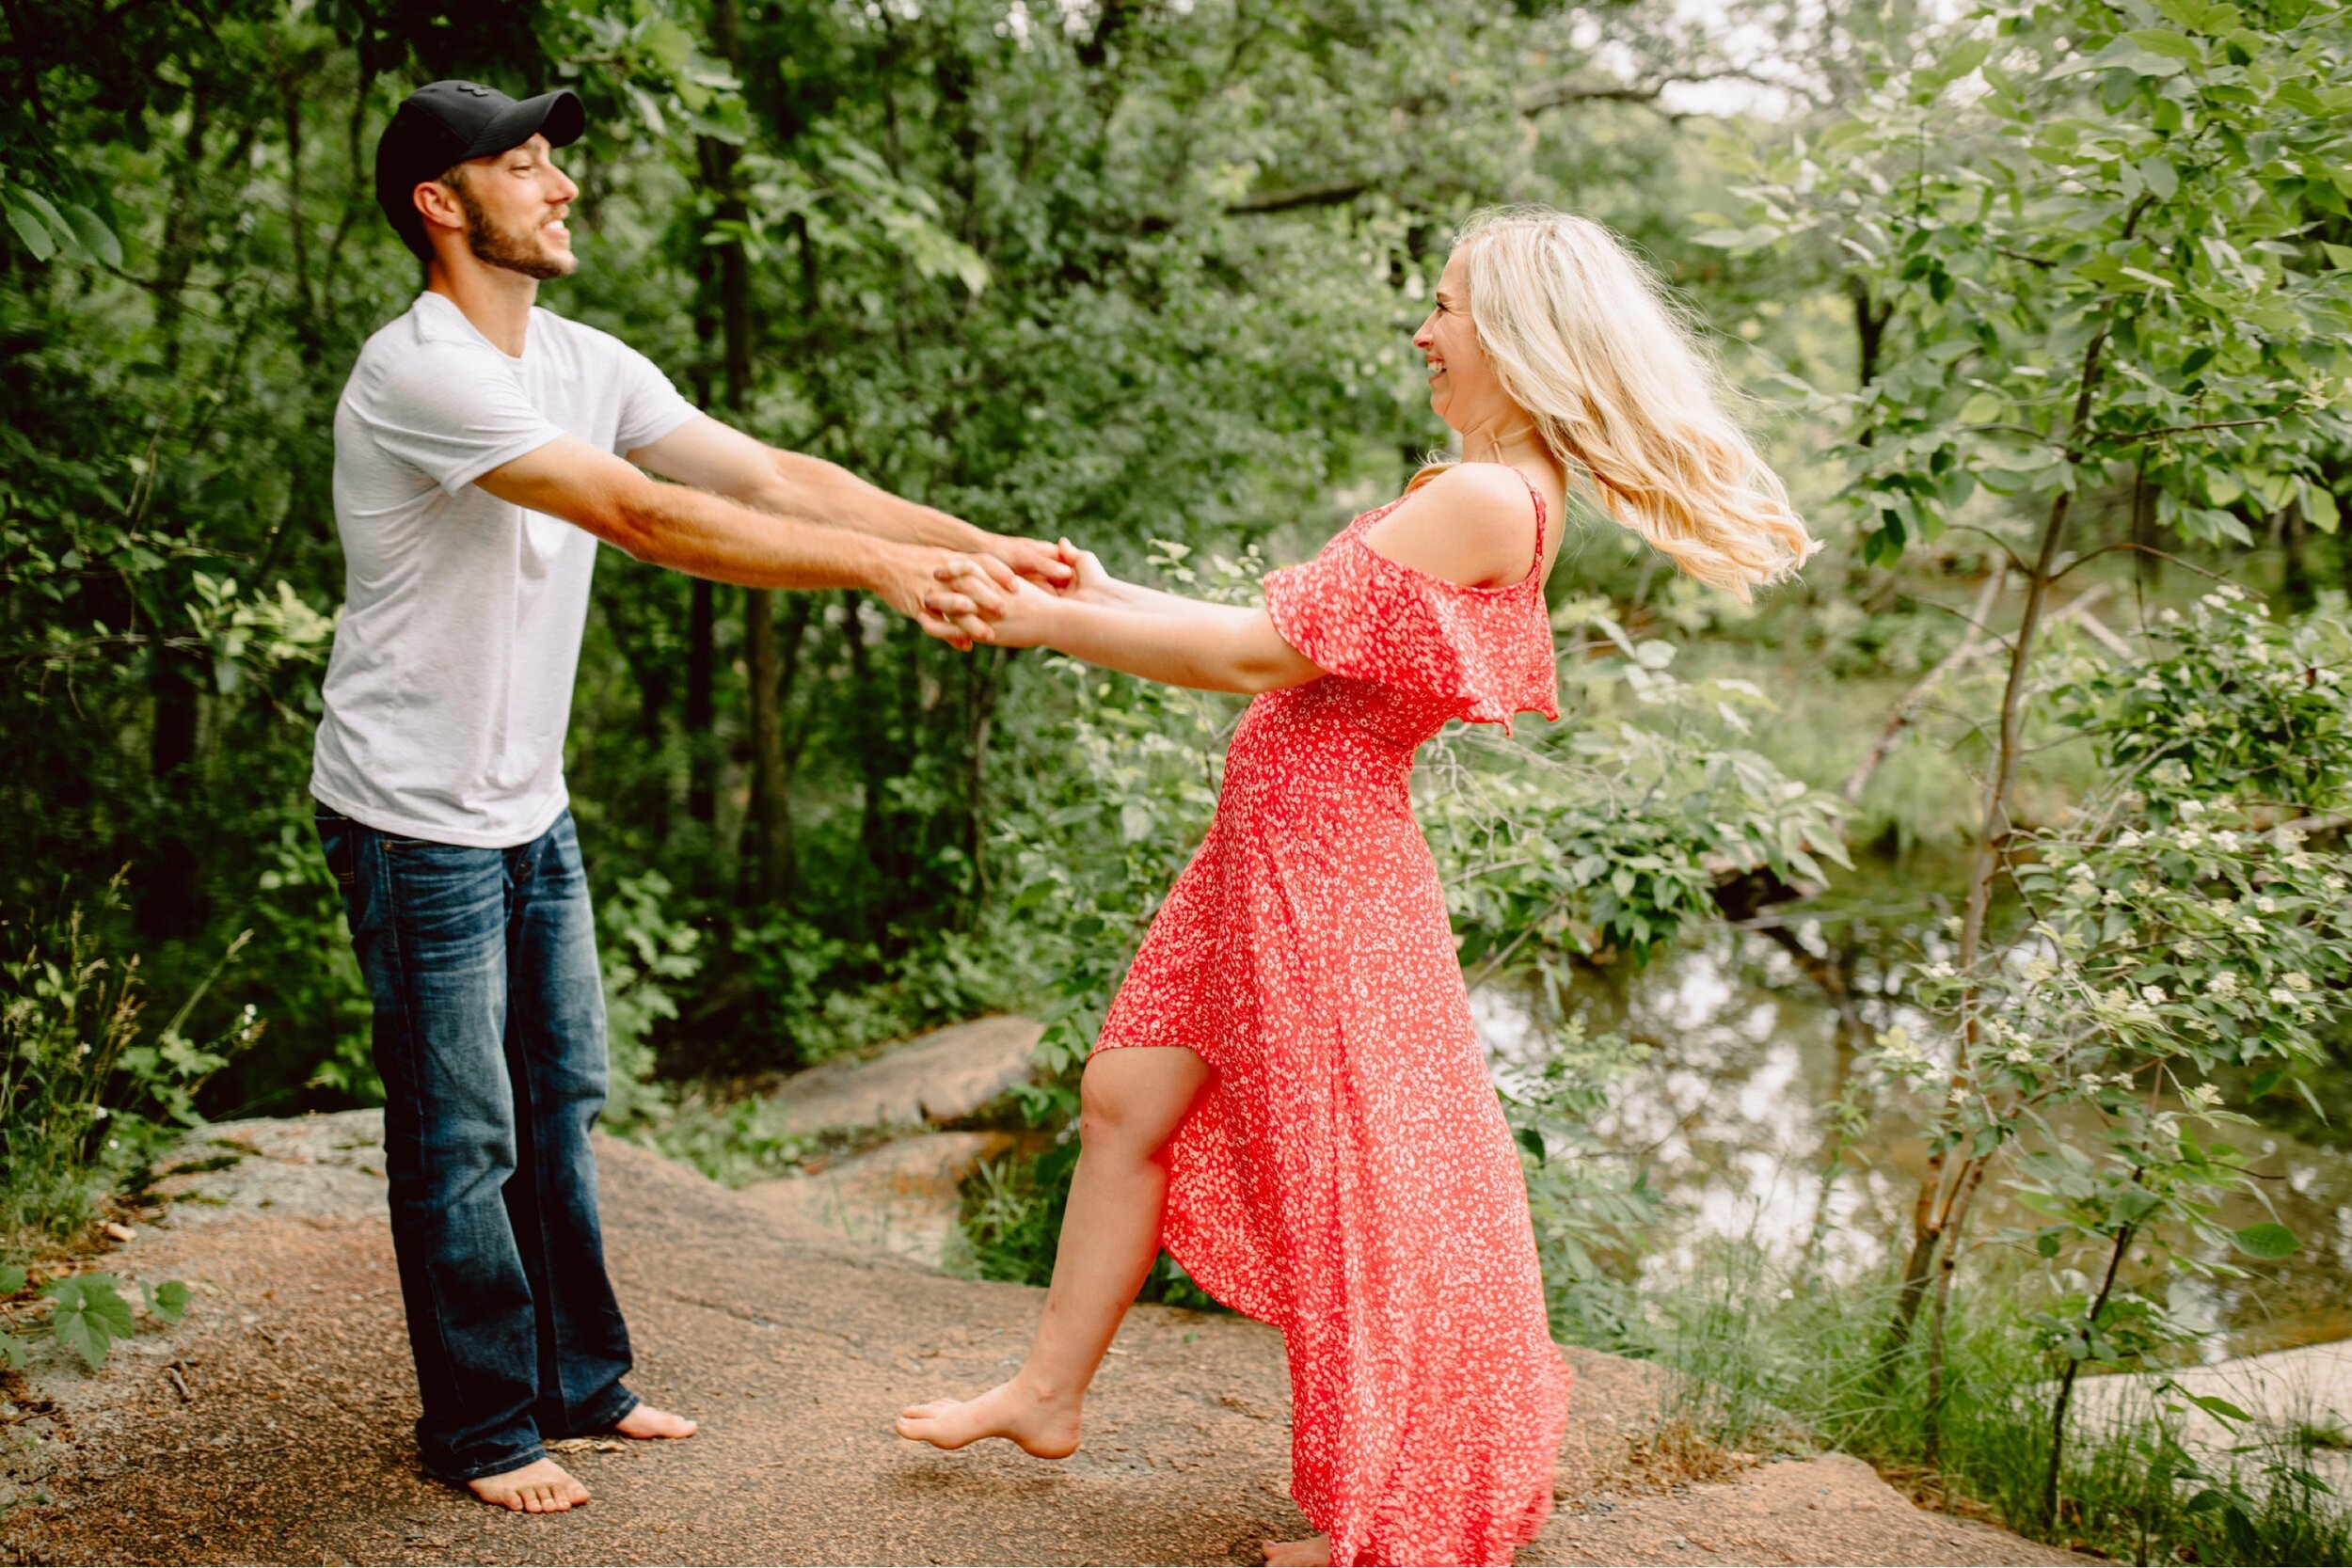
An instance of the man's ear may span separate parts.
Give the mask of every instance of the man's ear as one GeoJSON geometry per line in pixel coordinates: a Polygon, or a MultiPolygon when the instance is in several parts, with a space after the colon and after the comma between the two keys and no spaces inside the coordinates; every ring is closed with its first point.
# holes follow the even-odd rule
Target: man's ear
{"type": "Polygon", "coordinates": [[[455,194],[437,179],[419,182],[412,190],[412,200],[428,229],[437,226],[463,232],[466,225],[464,211],[455,194]]]}

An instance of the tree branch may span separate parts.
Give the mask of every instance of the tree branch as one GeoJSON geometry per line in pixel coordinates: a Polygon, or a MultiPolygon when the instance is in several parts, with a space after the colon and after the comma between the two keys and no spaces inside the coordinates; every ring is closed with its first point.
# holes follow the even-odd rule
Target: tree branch
{"type": "Polygon", "coordinates": [[[1372,187],[1367,180],[1320,183],[1250,195],[1226,206],[1226,214],[1239,215],[1270,214],[1305,207],[1340,205],[1354,199],[1372,187]]]}

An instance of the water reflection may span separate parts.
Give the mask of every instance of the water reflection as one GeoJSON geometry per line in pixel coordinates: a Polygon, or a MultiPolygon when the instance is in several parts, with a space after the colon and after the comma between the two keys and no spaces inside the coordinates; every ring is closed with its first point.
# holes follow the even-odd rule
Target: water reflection
{"type": "MultiPolygon", "coordinates": [[[[1908,1245],[1911,1206],[1926,1166],[1922,1098],[1875,1082],[1863,1092],[1869,1123],[1824,1194],[1834,1105],[1853,1071],[1854,1031],[1921,1022],[1867,966],[1856,977],[1849,1028],[1785,947],[1756,933],[1720,927],[1638,973],[1626,964],[1581,976],[1562,1005],[1595,1033],[1613,1031],[1655,1049],[1622,1083],[1595,1132],[1610,1148],[1645,1163],[1654,1185],[1675,1196],[1692,1223],[1638,1262],[1645,1280],[1663,1281],[1689,1268],[1704,1237],[1746,1236],[1793,1262],[1819,1230],[1820,1262],[1831,1279],[1857,1279],[1885,1265],[1891,1245],[1908,1245]]],[[[2302,1250],[2285,1260],[2261,1264],[2221,1248],[2213,1256],[2249,1270],[2245,1279],[2206,1279],[2176,1268],[2169,1286],[2173,1310],[2204,1334],[2199,1352],[2209,1361],[2352,1336],[2352,1156],[2259,1129],[2228,1128],[2265,1191],[2230,1198],[2216,1217],[2232,1228],[2276,1217],[2302,1238],[2302,1250]]],[[[1491,1059],[1504,1068],[1540,1063],[1554,1019],[1539,995],[1498,981],[1472,994],[1472,1007],[1491,1059]]],[[[2010,1226],[2038,1224],[1999,1181],[1997,1169],[1978,1193],[1967,1234],[1977,1243],[2010,1226]]],[[[2090,1140],[2098,1118],[2087,1113],[2062,1130],[2090,1140]]]]}

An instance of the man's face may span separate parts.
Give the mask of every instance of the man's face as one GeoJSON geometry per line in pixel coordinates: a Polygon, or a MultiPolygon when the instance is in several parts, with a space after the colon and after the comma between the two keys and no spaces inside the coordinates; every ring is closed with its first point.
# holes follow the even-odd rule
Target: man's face
{"type": "Polygon", "coordinates": [[[551,162],[551,149],[544,136],[536,135],[509,151],[459,165],[456,181],[443,180],[463,211],[467,243],[471,253],[483,262],[543,280],[569,275],[578,265],[564,220],[579,187],[551,162]]]}

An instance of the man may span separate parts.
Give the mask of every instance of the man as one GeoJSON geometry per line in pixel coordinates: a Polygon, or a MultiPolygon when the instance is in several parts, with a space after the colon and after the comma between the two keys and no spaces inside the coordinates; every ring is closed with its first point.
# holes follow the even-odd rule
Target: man
{"type": "Polygon", "coordinates": [[[314,750],[315,813],[373,1002],[373,1054],[387,1091],[386,1137],[392,1232],[421,1399],[420,1454],[428,1470],[516,1512],[561,1512],[589,1500],[587,1489],[546,1456],[545,1440],[607,1432],[644,1439],[691,1436],[693,1422],[644,1404],[621,1381],[632,1363],[628,1335],[603,1264],[591,1135],[607,1085],[604,1020],[591,912],[562,771],[562,749],[598,540],[661,566],[766,588],[862,587],[951,641],[981,640],[1015,569],[1057,585],[1070,572],[1048,546],[994,536],[865,484],[831,464],[769,448],[695,411],[647,359],[610,336],[534,308],[536,286],[577,266],[564,219],[577,190],[550,156],[585,129],[580,101],[562,90],[519,103],[479,84],[443,80],[406,99],[378,143],[376,193],[389,220],[427,266],[426,292],[364,346],[336,412],[333,496],[348,574],[314,750]],[[986,576],[958,591],[942,582],[977,559],[986,576]]]}

